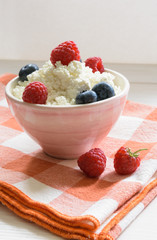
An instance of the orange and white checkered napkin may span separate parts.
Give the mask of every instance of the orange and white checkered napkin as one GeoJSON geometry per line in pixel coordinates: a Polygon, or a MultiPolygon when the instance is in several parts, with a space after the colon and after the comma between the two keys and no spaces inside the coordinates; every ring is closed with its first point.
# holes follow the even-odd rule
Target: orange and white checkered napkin
{"type": "Polygon", "coordinates": [[[20,216],[35,223],[64,238],[73,239],[115,239],[140,213],[151,201],[157,194],[157,123],[157,108],[143,105],[128,101],[121,117],[111,132],[103,141],[99,147],[103,149],[108,159],[106,169],[99,179],[95,179],[87,178],[79,169],[77,165],[77,160],[58,160],[50,157],[44,154],[39,146],[24,133],[11,114],[8,108],[4,93],[5,84],[15,75],[7,74],[0,77],[0,202],[20,216]],[[147,148],[150,150],[141,152],[141,156],[142,160],[141,165],[136,172],[129,176],[121,176],[115,173],[113,166],[113,157],[115,153],[122,145],[130,147],[134,150],[141,148],[147,148]]]}

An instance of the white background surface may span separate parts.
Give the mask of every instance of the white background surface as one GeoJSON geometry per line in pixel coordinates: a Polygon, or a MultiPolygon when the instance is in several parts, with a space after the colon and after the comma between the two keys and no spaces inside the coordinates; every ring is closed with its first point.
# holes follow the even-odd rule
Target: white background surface
{"type": "Polygon", "coordinates": [[[50,51],[60,43],[67,40],[72,40],[76,42],[80,50],[82,59],[86,59],[87,57],[98,56],[102,57],[105,62],[116,63],[142,63],[157,64],[157,0],[78,0],[29,0],[25,1],[19,0],[0,0],[0,59],[23,59],[44,60],[49,59],[50,51]]]}

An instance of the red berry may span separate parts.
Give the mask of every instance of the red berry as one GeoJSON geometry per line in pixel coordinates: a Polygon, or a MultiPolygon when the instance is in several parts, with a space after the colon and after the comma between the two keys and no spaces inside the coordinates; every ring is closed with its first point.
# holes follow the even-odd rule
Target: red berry
{"type": "Polygon", "coordinates": [[[72,41],[67,41],[65,42],[64,42],[60,44],[54,49],[52,50],[50,58],[52,64],[53,64],[54,66],[57,61],[62,61],[60,62],[64,65],[68,65],[71,61],[75,60],[80,61],[80,53],[78,49],[76,44],[72,41]]]}
{"type": "Polygon", "coordinates": [[[47,99],[48,93],[46,86],[43,83],[39,82],[32,82],[30,83],[26,86],[24,91],[23,94],[22,98],[24,102],[32,103],[37,104],[45,104],[47,99]]]}
{"type": "Polygon", "coordinates": [[[140,165],[140,163],[141,159],[137,156],[139,156],[139,153],[137,152],[144,150],[148,150],[146,149],[141,149],[133,153],[131,152],[130,148],[122,147],[116,152],[114,160],[114,165],[115,171],[119,174],[120,174],[124,175],[133,173],[140,165]]]}
{"type": "Polygon", "coordinates": [[[99,148],[94,148],[79,157],[78,161],[78,165],[83,172],[89,177],[97,177],[101,175],[104,170],[106,166],[106,157],[103,151],[99,148]]]}
{"type": "Polygon", "coordinates": [[[90,57],[92,58],[88,58],[85,62],[85,66],[87,66],[91,68],[92,68],[93,73],[97,71],[100,71],[98,72],[103,73],[105,71],[104,68],[102,61],[103,60],[99,57],[90,57]]]}

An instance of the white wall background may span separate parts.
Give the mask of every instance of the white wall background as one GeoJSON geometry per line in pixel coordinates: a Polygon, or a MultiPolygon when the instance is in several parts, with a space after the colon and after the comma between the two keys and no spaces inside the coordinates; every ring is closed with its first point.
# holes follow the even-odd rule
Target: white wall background
{"type": "Polygon", "coordinates": [[[67,40],[72,40],[76,42],[81,52],[82,59],[92,56],[101,56],[105,62],[112,63],[136,63],[157,64],[157,0],[0,0],[0,59],[13,59],[36,60],[45,60],[49,59],[51,50],[60,43],[67,40]]]}

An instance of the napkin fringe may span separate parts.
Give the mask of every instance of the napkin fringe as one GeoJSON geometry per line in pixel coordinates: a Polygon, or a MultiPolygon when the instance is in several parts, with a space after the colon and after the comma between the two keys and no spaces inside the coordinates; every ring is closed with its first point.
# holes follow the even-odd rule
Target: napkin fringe
{"type": "MultiPolygon", "coordinates": [[[[88,232],[85,232],[85,230],[79,232],[79,236],[77,232],[75,233],[74,229],[73,228],[71,232],[69,228],[66,232],[62,225],[61,228],[58,228],[49,224],[48,220],[45,222],[44,222],[37,218],[26,213],[21,209],[20,209],[14,205],[11,204],[10,201],[12,202],[12,200],[8,197],[7,197],[2,194],[1,193],[2,197],[0,197],[0,202],[11,210],[17,215],[24,219],[28,220],[29,222],[33,222],[42,227],[59,236],[69,239],[88,240],[86,239],[95,240],[99,240],[99,236],[97,234],[88,232]]],[[[109,235],[103,236],[105,235],[101,235],[104,237],[100,239],[107,240],[114,240],[114,238],[109,235]]]]}
{"type": "Polygon", "coordinates": [[[21,217],[35,223],[40,226],[48,230],[53,233],[58,235],[64,238],[71,239],[85,240],[89,239],[94,240],[114,240],[114,238],[108,234],[110,230],[112,230],[116,224],[118,224],[121,219],[126,216],[129,211],[134,208],[137,204],[143,200],[145,196],[149,193],[150,190],[157,186],[157,178],[150,183],[130,202],[105,226],[99,234],[94,233],[92,230],[95,230],[94,226],[95,227],[98,228],[100,224],[98,220],[89,215],[77,217],[71,217],[60,213],[51,207],[46,205],[47,204],[40,203],[31,199],[17,188],[5,182],[0,181],[0,202],[5,205],[16,214],[21,217]],[[82,221],[93,221],[94,227],[87,224],[82,221]]]}
{"type": "Polygon", "coordinates": [[[93,216],[88,215],[84,216],[80,216],[74,217],[68,216],[59,212],[46,204],[35,201],[30,198],[25,194],[17,188],[14,186],[2,181],[0,181],[0,191],[2,186],[2,188],[4,192],[12,197],[21,204],[23,205],[23,204],[30,209],[33,209],[38,211],[46,215],[51,218],[64,224],[67,225],[75,227],[81,227],[90,230],[95,230],[100,226],[100,222],[93,216]],[[92,224],[87,224],[86,221],[90,222],[92,224]]]}
{"type": "Polygon", "coordinates": [[[61,224],[58,223],[52,220],[47,218],[44,214],[40,213],[38,213],[35,211],[31,209],[31,210],[20,204],[10,196],[2,192],[4,191],[1,191],[0,197],[0,201],[11,210],[19,216],[31,222],[33,222],[40,226],[41,226],[46,229],[53,233],[54,233],[62,237],[69,239],[92,239],[94,240],[95,238],[95,234],[87,231],[87,230],[79,228],[75,228],[61,224]]]}
{"type": "MultiPolygon", "coordinates": [[[[124,218],[136,205],[142,201],[151,190],[157,186],[157,179],[155,179],[146,186],[134,199],[127,204],[126,205],[119,213],[117,213],[115,217],[102,229],[101,234],[105,236],[108,232],[124,218]]],[[[98,239],[100,240],[102,238],[98,239]]]]}

